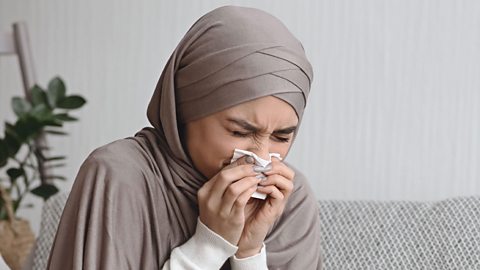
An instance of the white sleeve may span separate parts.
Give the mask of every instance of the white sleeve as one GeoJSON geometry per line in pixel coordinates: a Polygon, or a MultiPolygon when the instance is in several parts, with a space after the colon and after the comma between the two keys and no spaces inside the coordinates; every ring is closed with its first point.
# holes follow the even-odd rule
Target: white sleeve
{"type": "Polygon", "coordinates": [[[263,244],[261,251],[257,254],[249,257],[238,259],[235,255],[231,257],[230,258],[230,262],[232,269],[233,270],[268,270],[266,255],[265,244],[263,244]]]}
{"type": "Polygon", "coordinates": [[[168,270],[173,269],[177,270],[190,269],[188,270],[220,269],[221,267],[228,258],[235,254],[238,248],[237,246],[233,245],[222,237],[211,230],[198,219],[195,234],[186,242],[182,245],[173,249],[168,260],[164,263],[162,270],[168,270]]]}
{"type": "Polygon", "coordinates": [[[230,258],[230,262],[233,270],[267,270],[265,245],[263,245],[260,253],[250,257],[239,259],[234,256],[239,247],[233,245],[222,237],[211,230],[197,218],[197,225],[195,234],[186,242],[182,245],[173,249],[168,260],[164,263],[162,270],[168,270],[172,269],[179,270],[187,269],[191,270],[220,269],[226,260],[230,258]]]}

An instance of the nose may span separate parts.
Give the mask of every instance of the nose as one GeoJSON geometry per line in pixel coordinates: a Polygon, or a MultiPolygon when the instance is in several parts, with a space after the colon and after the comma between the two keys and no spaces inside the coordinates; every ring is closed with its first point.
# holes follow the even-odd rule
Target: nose
{"type": "Polygon", "coordinates": [[[270,159],[269,150],[268,140],[259,142],[261,141],[256,142],[254,146],[250,147],[252,148],[248,150],[254,153],[259,157],[263,159],[268,160],[270,159]]]}

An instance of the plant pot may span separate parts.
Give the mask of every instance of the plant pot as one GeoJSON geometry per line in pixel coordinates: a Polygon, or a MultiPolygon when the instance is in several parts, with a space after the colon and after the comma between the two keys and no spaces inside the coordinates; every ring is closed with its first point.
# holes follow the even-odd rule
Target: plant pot
{"type": "Polygon", "coordinates": [[[4,202],[7,210],[7,215],[8,219],[0,221],[0,253],[7,265],[13,270],[21,270],[35,242],[35,236],[27,220],[16,218],[13,213],[12,202],[7,192],[0,186],[0,192],[1,198],[4,202]]]}
{"type": "Polygon", "coordinates": [[[9,267],[13,270],[21,269],[29,254],[35,242],[35,237],[27,220],[17,219],[12,222],[10,221],[0,221],[0,253],[9,267]]]}

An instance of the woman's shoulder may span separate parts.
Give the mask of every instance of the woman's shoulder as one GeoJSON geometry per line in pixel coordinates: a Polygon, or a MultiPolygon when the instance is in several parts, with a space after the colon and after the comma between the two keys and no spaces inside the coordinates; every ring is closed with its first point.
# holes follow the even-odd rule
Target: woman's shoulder
{"type": "Polygon", "coordinates": [[[85,160],[86,163],[92,163],[109,168],[113,166],[118,167],[118,165],[123,166],[128,166],[131,162],[135,160],[136,155],[136,151],[134,146],[131,140],[124,139],[120,139],[109,143],[96,148],[89,154],[85,160]]]}
{"type": "Polygon", "coordinates": [[[134,141],[128,139],[127,137],[123,139],[119,139],[98,147],[91,152],[87,158],[90,158],[98,160],[102,160],[107,161],[117,159],[123,160],[129,156],[128,154],[130,154],[135,151],[134,141]]]}
{"type": "Polygon", "coordinates": [[[160,191],[163,188],[161,175],[155,173],[155,168],[142,157],[143,153],[135,141],[128,138],[117,140],[99,147],[91,152],[80,167],[70,193],[71,200],[77,203],[81,201],[103,201],[116,202],[117,207],[119,202],[126,203],[133,203],[138,207],[153,207],[153,202],[158,202],[164,200],[164,193],[160,191]]]}
{"type": "Polygon", "coordinates": [[[103,181],[114,182],[122,183],[120,182],[131,183],[134,179],[145,178],[150,174],[151,168],[144,154],[138,146],[136,141],[126,138],[124,139],[119,139],[94,149],[87,157],[83,163],[80,169],[81,172],[96,171],[98,174],[103,175],[103,181]]]}

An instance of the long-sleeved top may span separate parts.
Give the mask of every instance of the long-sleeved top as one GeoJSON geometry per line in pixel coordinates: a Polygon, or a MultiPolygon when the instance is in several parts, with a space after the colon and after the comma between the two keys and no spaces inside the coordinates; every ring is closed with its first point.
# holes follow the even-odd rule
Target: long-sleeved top
{"type": "Polygon", "coordinates": [[[264,243],[260,253],[246,258],[239,259],[234,255],[239,248],[232,244],[210,229],[198,219],[195,233],[188,241],[172,250],[170,257],[163,266],[162,270],[179,269],[203,270],[210,269],[220,269],[226,260],[229,258],[232,270],[268,270],[266,258],[265,244],[264,243]]]}

